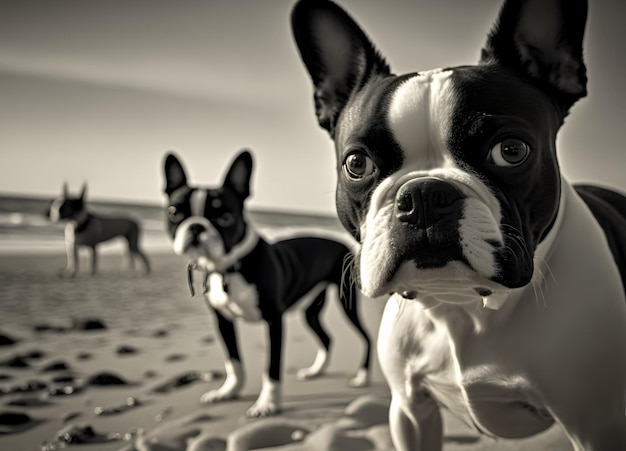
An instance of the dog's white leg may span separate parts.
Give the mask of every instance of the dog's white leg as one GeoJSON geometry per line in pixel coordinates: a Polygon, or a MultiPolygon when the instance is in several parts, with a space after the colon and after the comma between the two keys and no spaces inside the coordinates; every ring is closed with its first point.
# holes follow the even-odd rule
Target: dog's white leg
{"type": "Polygon", "coordinates": [[[329,354],[327,350],[320,344],[317,351],[315,359],[313,363],[310,367],[300,369],[297,374],[297,380],[306,380],[315,378],[321,376],[325,371],[328,366],[329,362],[329,354]]]}
{"type": "Polygon", "coordinates": [[[234,360],[227,360],[225,364],[226,377],[224,383],[217,389],[211,390],[203,394],[200,399],[200,403],[211,403],[231,399],[237,396],[243,387],[245,382],[245,374],[241,362],[234,360]]]}
{"type": "Polygon", "coordinates": [[[66,244],[67,261],[67,265],[65,270],[64,275],[71,277],[75,277],[77,273],[78,269],[78,246],[73,242],[66,244]]]}
{"type": "Polygon", "coordinates": [[[281,408],[281,382],[270,378],[267,374],[263,374],[263,379],[262,388],[258,398],[252,406],[248,409],[247,414],[248,417],[264,417],[273,415],[279,413],[281,408]]]}
{"type": "Polygon", "coordinates": [[[349,385],[356,388],[369,386],[370,382],[370,372],[368,368],[361,367],[357,372],[355,376],[350,380],[349,385]]]}
{"type": "Polygon", "coordinates": [[[263,382],[261,391],[259,396],[255,403],[248,409],[247,414],[250,417],[263,417],[278,414],[282,408],[281,389],[281,366],[282,348],[283,328],[282,317],[279,316],[267,321],[268,326],[270,350],[269,357],[269,364],[266,372],[263,376],[263,382]]]}
{"type": "Polygon", "coordinates": [[[389,423],[392,440],[397,451],[440,451],[442,447],[443,430],[441,414],[435,401],[428,395],[410,405],[401,396],[393,394],[389,411],[389,423]]]}

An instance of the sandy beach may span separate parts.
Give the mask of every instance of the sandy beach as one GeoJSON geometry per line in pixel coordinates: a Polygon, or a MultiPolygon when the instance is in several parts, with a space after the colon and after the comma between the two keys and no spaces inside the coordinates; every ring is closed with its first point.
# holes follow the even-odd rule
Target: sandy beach
{"type": "MultiPolygon", "coordinates": [[[[189,298],[183,262],[165,249],[149,252],[154,270],[148,277],[129,271],[116,249],[102,255],[100,273],[91,278],[84,269],[76,279],[61,279],[56,274],[66,264],[63,252],[0,253],[0,449],[9,451],[70,449],[109,450],[280,450],[392,450],[386,416],[390,397],[374,355],[372,386],[356,389],[347,385],[358,365],[361,344],[345,320],[335,299],[327,304],[322,318],[334,339],[330,368],[326,377],[306,382],[296,380],[296,370],[311,364],[317,348],[299,313],[287,315],[284,355],[284,412],[269,419],[246,419],[245,412],[258,395],[267,350],[263,324],[240,324],[240,342],[249,378],[242,396],[234,401],[205,406],[198,403],[202,393],[221,384],[223,377],[223,358],[211,317],[200,297],[189,298]]],[[[528,440],[497,440],[480,435],[445,413],[445,450],[571,450],[557,427],[528,440]]],[[[360,315],[374,340],[384,304],[383,300],[362,299],[360,315]]]]}

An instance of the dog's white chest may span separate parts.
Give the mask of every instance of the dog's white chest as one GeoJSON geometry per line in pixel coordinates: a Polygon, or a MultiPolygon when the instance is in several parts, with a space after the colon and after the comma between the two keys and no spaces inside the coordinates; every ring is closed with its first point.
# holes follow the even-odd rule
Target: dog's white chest
{"type": "Polygon", "coordinates": [[[262,316],[258,306],[258,294],[255,286],[247,283],[240,273],[230,273],[223,276],[218,273],[210,273],[207,286],[208,290],[205,294],[206,299],[209,304],[227,318],[231,320],[239,319],[249,322],[254,322],[262,320],[262,316]]]}

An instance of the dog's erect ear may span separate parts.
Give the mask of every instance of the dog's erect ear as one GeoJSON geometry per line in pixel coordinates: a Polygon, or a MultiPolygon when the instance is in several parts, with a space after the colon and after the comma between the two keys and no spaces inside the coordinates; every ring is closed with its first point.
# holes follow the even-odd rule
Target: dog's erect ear
{"type": "Polygon", "coordinates": [[[84,201],[87,191],[87,182],[83,183],[79,197],[79,200],[84,201]]]}
{"type": "Polygon", "coordinates": [[[384,76],[390,74],[390,68],[366,35],[344,10],[332,2],[325,0],[300,0],[294,7],[291,17],[292,31],[302,59],[313,81],[314,91],[315,109],[319,124],[333,135],[338,117],[351,95],[365,85],[375,75],[384,76]]]}
{"type": "Polygon", "coordinates": [[[168,196],[173,192],[179,188],[187,185],[187,179],[182,165],[176,156],[172,152],[165,155],[164,164],[164,173],[166,184],[164,191],[168,196]]]}
{"type": "Polygon", "coordinates": [[[62,188],[62,192],[63,198],[68,198],[69,196],[69,190],[68,185],[66,181],[64,181],[62,188]]]}
{"type": "Polygon", "coordinates": [[[583,39],[587,14],[587,0],[507,0],[501,8],[499,18],[489,36],[486,46],[482,49],[481,64],[498,64],[508,67],[533,79],[555,96],[566,112],[577,100],[585,96],[587,83],[586,70],[583,60],[583,39]]]}
{"type": "Polygon", "coordinates": [[[235,158],[224,180],[224,185],[234,190],[241,199],[244,200],[250,195],[250,181],[252,172],[253,162],[251,153],[245,149],[235,158]]]}

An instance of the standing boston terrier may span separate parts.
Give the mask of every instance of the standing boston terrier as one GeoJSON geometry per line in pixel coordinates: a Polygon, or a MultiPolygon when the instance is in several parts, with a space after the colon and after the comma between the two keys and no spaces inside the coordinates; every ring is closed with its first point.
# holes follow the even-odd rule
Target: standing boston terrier
{"type": "Polygon", "coordinates": [[[250,181],[252,170],[252,158],[250,152],[245,151],[236,157],[221,186],[210,188],[189,186],[181,162],[171,153],[164,160],[165,192],[168,197],[167,222],[175,253],[192,259],[188,265],[190,288],[193,296],[192,270],[199,270],[203,275],[204,296],[209,307],[215,312],[218,327],[227,356],[225,365],[226,378],[222,386],[203,395],[201,402],[215,402],[236,397],[244,386],[245,376],[236,338],[235,319],[253,322],[264,320],[267,324],[269,340],[269,364],[259,397],[246,413],[249,417],[269,416],[281,411],[281,362],[283,335],[283,314],[297,303],[306,302],[306,321],[319,339],[320,345],[312,367],[300,370],[297,378],[306,379],[322,375],[327,366],[331,340],[320,324],[319,316],[325,302],[328,285],[337,286],[343,308],[348,318],[360,334],[365,344],[365,353],[358,373],[351,381],[352,386],[366,386],[369,381],[370,341],[358,318],[356,290],[344,266],[351,255],[346,245],[329,239],[314,237],[299,237],[270,244],[257,234],[245,214],[244,203],[250,194],[250,181]]]}
{"type": "Polygon", "coordinates": [[[146,256],[139,248],[140,229],[138,223],[128,217],[95,215],[87,210],[85,202],[86,183],[83,187],[79,197],[70,196],[66,182],[64,183],[62,194],[51,203],[48,213],[48,218],[55,223],[66,221],[65,234],[67,257],[67,266],[63,274],[73,278],[77,273],[79,264],[78,251],[79,246],[84,246],[90,248],[92,253],[92,275],[97,272],[97,257],[96,248],[98,244],[122,236],[128,243],[130,265],[134,267],[134,257],[137,256],[142,260],[146,274],[150,272],[150,265],[146,256]]]}
{"type": "Polygon", "coordinates": [[[607,189],[570,185],[559,172],[555,144],[557,133],[573,103],[586,95],[586,71],[582,57],[582,42],[587,12],[585,0],[506,0],[477,64],[395,76],[369,39],[345,11],[328,0],[301,0],[291,13],[294,38],[314,86],[315,110],[320,126],[327,130],[335,143],[338,163],[337,208],[342,222],[360,243],[353,265],[363,292],[369,296],[390,295],[382,320],[378,344],[380,361],[392,393],[389,419],[393,442],[398,450],[436,450],[442,447],[441,406],[484,433],[507,438],[527,437],[559,423],[577,450],[626,450],[626,303],[624,293],[626,262],[626,198],[607,189]]]}

